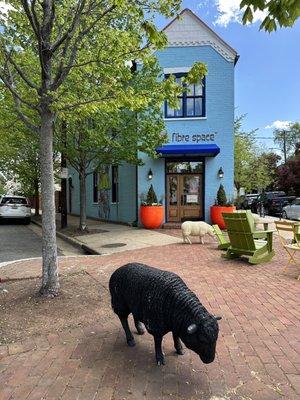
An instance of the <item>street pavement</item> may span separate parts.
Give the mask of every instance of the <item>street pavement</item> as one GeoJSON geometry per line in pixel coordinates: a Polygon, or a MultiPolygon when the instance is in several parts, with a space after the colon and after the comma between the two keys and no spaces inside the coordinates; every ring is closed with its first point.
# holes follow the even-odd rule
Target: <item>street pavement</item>
{"type": "Polygon", "coordinates": [[[35,233],[26,225],[12,221],[13,222],[6,223],[2,222],[0,225],[0,262],[12,261],[14,260],[35,257],[40,257],[42,249],[42,242],[40,236],[35,233]]]}
{"type": "MultiPolygon", "coordinates": [[[[41,228],[32,224],[28,225],[25,225],[20,222],[15,221],[5,222],[1,221],[0,228],[0,263],[23,259],[30,258],[41,257],[42,251],[41,228]]],[[[77,255],[82,254],[82,252],[57,237],[58,255],[77,255]]]]}

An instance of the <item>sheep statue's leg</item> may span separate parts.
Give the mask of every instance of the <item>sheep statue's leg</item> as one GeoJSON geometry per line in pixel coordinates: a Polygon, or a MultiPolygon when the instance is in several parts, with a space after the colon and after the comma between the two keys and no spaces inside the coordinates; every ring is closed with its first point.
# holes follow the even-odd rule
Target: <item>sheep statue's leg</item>
{"type": "Polygon", "coordinates": [[[134,347],[136,343],[135,342],[134,338],[130,330],[128,323],[128,316],[126,317],[119,317],[123,328],[125,332],[126,336],[126,338],[128,346],[133,347],[134,347]]]}
{"type": "Polygon", "coordinates": [[[215,233],[213,232],[215,231],[208,231],[207,233],[211,238],[215,239],[216,237],[215,233]]]}
{"type": "Polygon", "coordinates": [[[173,331],[173,336],[174,346],[177,354],[179,355],[183,355],[184,353],[182,345],[179,337],[174,334],[174,333],[173,331]]]}
{"type": "Polygon", "coordinates": [[[136,318],[134,316],[134,320],[135,326],[139,335],[143,335],[145,333],[145,329],[142,323],[143,322],[141,322],[136,318]]]}
{"type": "Polygon", "coordinates": [[[203,244],[204,244],[204,240],[203,236],[200,236],[200,243],[203,244]]]}
{"type": "Polygon", "coordinates": [[[185,238],[184,241],[190,244],[192,244],[192,243],[188,235],[187,235],[183,238],[185,238]]]}
{"type": "Polygon", "coordinates": [[[183,238],[183,242],[186,243],[192,244],[191,240],[190,240],[189,236],[183,233],[182,234],[183,238]]]}
{"type": "Polygon", "coordinates": [[[162,336],[154,336],[155,347],[156,359],[157,365],[165,365],[165,360],[164,355],[162,351],[162,336]]]}

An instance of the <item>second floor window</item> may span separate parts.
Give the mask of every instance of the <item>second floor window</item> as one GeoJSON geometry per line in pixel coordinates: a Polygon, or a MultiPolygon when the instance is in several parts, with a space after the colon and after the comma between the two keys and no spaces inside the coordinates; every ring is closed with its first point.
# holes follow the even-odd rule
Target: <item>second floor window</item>
{"type": "Polygon", "coordinates": [[[186,75],[182,74],[176,74],[176,82],[181,85],[187,88],[188,90],[178,97],[179,101],[179,109],[170,108],[168,103],[169,102],[165,101],[165,118],[180,118],[205,117],[205,79],[203,79],[202,83],[188,85],[182,82],[182,78],[186,75]]]}

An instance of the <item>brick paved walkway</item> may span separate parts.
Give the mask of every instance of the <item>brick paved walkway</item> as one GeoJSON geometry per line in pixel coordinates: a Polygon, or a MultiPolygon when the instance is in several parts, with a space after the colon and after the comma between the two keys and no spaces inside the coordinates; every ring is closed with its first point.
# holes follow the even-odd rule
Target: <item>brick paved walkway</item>
{"type": "MultiPolygon", "coordinates": [[[[101,283],[105,301],[109,302],[107,287],[109,276],[115,268],[129,261],[143,262],[178,273],[196,293],[207,308],[213,313],[222,315],[216,361],[205,366],[195,354],[187,351],[183,357],[174,354],[170,334],[164,339],[167,366],[157,367],[154,361],[154,348],[150,334],[137,338],[137,347],[127,348],[117,317],[111,312],[107,319],[97,321],[91,326],[64,331],[59,334],[53,333],[24,342],[0,347],[0,400],[35,400],[39,399],[56,400],[164,400],[168,399],[185,400],[191,399],[220,400],[267,400],[280,399],[295,400],[300,398],[300,315],[299,302],[300,282],[294,279],[298,272],[292,269],[285,276],[282,272],[283,254],[276,244],[276,258],[271,263],[255,267],[241,261],[225,261],[220,258],[221,254],[212,243],[204,246],[196,244],[192,246],[177,244],[136,250],[103,257],[99,256],[62,259],[60,265],[62,274],[84,269],[101,283]]],[[[18,277],[21,269],[28,276],[34,276],[39,273],[40,261],[36,260],[26,265],[15,264],[0,269],[0,277],[18,277]]]]}

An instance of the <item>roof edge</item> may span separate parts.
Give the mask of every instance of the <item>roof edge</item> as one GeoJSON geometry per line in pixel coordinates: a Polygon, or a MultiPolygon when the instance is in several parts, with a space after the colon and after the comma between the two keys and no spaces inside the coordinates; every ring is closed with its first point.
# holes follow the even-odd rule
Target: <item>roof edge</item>
{"type": "Polygon", "coordinates": [[[185,8],[162,29],[162,31],[164,31],[168,29],[180,16],[187,12],[191,14],[198,22],[214,36],[225,46],[226,46],[229,51],[232,52],[235,57],[234,65],[235,64],[236,64],[239,58],[239,56],[236,50],[234,49],[226,42],[212,29],[199,17],[192,10],[188,8],[185,8]]]}

